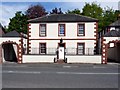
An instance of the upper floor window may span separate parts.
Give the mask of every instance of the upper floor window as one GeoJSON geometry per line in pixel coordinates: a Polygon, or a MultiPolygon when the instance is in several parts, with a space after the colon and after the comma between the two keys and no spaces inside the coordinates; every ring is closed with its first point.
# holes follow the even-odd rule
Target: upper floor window
{"type": "Polygon", "coordinates": [[[40,29],[39,27],[40,31],[39,29],[40,33],[40,36],[46,36],[46,24],[40,24],[40,29]]]}
{"type": "Polygon", "coordinates": [[[85,44],[83,43],[78,43],[77,48],[77,54],[83,55],[84,54],[85,44]]]}
{"type": "Polygon", "coordinates": [[[59,28],[58,32],[59,36],[65,36],[65,24],[59,24],[59,28]]]}
{"type": "Polygon", "coordinates": [[[84,36],[85,34],[85,24],[78,24],[78,36],[84,36]]]}

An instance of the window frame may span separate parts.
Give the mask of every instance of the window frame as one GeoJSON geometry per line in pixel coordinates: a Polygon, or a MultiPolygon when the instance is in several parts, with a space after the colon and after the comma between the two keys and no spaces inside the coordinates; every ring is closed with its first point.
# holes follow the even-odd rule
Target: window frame
{"type": "Polygon", "coordinates": [[[77,43],[77,55],[85,55],[85,43],[77,43]],[[83,50],[82,48],[83,52],[82,50],[83,53],[81,54],[78,53],[79,49],[78,48],[79,44],[82,44],[83,46],[83,50]]]}
{"type": "Polygon", "coordinates": [[[63,23],[59,24],[58,25],[58,36],[66,36],[66,25],[63,23]],[[60,25],[64,25],[64,34],[60,34],[60,25]]]}
{"type": "Polygon", "coordinates": [[[46,48],[46,43],[39,43],[39,54],[46,54],[47,49],[46,48]],[[42,49],[41,51],[41,44],[45,44],[45,53],[41,53],[42,49]]]}
{"type": "Polygon", "coordinates": [[[42,37],[46,37],[47,25],[43,23],[44,24],[39,24],[39,36],[42,37]],[[45,25],[45,35],[41,35],[41,25],[45,25]]]}
{"type": "Polygon", "coordinates": [[[85,36],[85,23],[78,23],[77,26],[77,36],[85,36]],[[83,25],[83,34],[79,34],[79,26],[82,25],[83,25]]]}

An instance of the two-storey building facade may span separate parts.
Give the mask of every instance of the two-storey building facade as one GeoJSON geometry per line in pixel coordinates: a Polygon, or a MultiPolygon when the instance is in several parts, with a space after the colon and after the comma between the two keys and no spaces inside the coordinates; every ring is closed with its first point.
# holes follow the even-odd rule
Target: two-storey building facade
{"type": "MultiPolygon", "coordinates": [[[[75,61],[73,62],[83,62],[88,63],[92,62],[93,59],[93,63],[98,62],[100,63],[100,57],[98,61],[95,61],[94,58],[90,58],[92,59],[90,60],[87,59],[89,58],[95,54],[97,41],[98,22],[98,20],[97,19],[75,14],[52,14],[54,15],[49,15],[34,19],[28,20],[29,24],[28,25],[28,46],[27,50],[29,55],[31,55],[31,57],[35,57],[36,54],[39,58],[40,59],[36,58],[36,62],[45,62],[42,60],[50,59],[50,57],[52,58],[51,61],[52,59],[51,63],[58,55],[57,50],[59,49],[60,45],[60,40],[62,40],[62,47],[64,47],[64,55],[68,62],[75,61]],[[85,56],[90,56],[86,58],[84,62],[84,57],[87,57],[85,56]],[[44,59],[40,57],[45,57],[45,59],[44,59]],[[47,57],[49,58],[46,58],[47,57]],[[74,57],[74,60],[73,59],[74,57]]],[[[24,59],[25,61],[23,62],[29,62],[24,59]]],[[[62,54],[61,55],[58,56],[60,57],[62,54]]],[[[32,62],[32,60],[29,61],[32,62]]],[[[97,55],[96,57],[98,58],[97,55]]],[[[48,62],[50,61],[45,61],[48,62]]],[[[58,53],[60,54],[60,52],[58,53]]],[[[27,58],[26,56],[25,58],[27,58]]]]}

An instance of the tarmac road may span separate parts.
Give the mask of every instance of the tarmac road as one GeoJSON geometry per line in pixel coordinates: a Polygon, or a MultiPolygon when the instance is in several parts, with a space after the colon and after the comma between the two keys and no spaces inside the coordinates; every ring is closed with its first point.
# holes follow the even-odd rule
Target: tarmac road
{"type": "Polygon", "coordinates": [[[118,88],[118,73],[118,64],[97,65],[92,64],[3,64],[2,67],[2,87],[5,88],[118,88]]]}

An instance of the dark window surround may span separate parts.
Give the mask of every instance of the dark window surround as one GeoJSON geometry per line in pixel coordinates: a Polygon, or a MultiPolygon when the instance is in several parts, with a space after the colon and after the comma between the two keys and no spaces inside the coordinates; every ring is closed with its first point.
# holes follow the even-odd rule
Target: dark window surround
{"type": "Polygon", "coordinates": [[[46,54],[46,43],[39,43],[39,54],[46,54]],[[43,53],[41,53],[41,44],[44,44],[45,46],[45,52],[43,53]]]}
{"type": "Polygon", "coordinates": [[[47,26],[46,24],[39,24],[39,36],[41,37],[45,37],[46,36],[47,26]],[[40,29],[41,31],[40,27],[41,29],[41,25],[45,25],[45,35],[44,36],[40,34],[40,29]]]}
{"type": "Polygon", "coordinates": [[[85,43],[77,43],[77,54],[80,55],[85,55],[85,43]],[[83,54],[79,54],[78,51],[78,46],[79,44],[83,44],[83,54]]]}
{"type": "Polygon", "coordinates": [[[85,36],[85,24],[82,24],[78,23],[77,26],[77,36],[85,36]],[[79,34],[79,25],[83,25],[83,31],[84,29],[83,34],[79,34]]]}
{"type": "Polygon", "coordinates": [[[61,23],[62,24],[58,24],[58,36],[66,36],[66,25],[61,23]],[[64,35],[60,35],[60,25],[64,25],[64,35]]]}

